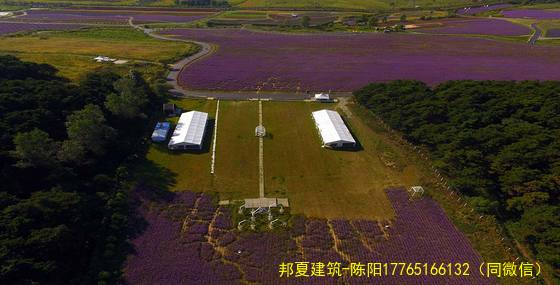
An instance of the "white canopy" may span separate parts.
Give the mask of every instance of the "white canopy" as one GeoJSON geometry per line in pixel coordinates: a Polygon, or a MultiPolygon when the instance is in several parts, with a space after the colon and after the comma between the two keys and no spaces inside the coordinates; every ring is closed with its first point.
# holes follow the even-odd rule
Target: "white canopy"
{"type": "Polygon", "coordinates": [[[329,100],[330,98],[329,94],[325,93],[319,93],[315,94],[314,98],[317,100],[329,100]]]}
{"type": "Polygon", "coordinates": [[[313,118],[321,136],[325,146],[336,147],[349,146],[347,145],[355,146],[356,143],[350,132],[346,126],[340,115],[335,111],[329,110],[323,109],[325,110],[316,111],[312,113],[313,118]]]}
{"type": "Polygon", "coordinates": [[[182,113],[172,136],[168,145],[169,149],[186,148],[202,148],[202,143],[204,135],[208,117],[208,113],[201,112],[195,111],[189,111],[191,112],[182,113]]]}

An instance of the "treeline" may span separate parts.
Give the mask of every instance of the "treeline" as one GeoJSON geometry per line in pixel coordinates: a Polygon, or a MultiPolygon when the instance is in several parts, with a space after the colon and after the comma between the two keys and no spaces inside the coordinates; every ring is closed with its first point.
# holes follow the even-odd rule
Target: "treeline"
{"type": "Polygon", "coordinates": [[[0,163],[0,284],[101,284],[116,283],[121,274],[120,269],[129,249],[127,241],[130,231],[132,212],[129,208],[129,176],[126,164],[145,148],[146,133],[151,126],[149,118],[162,100],[135,71],[123,77],[110,72],[89,73],[78,85],[56,76],[56,71],[52,66],[23,62],[11,56],[0,56],[0,163]]]}
{"type": "Polygon", "coordinates": [[[537,258],[550,264],[556,269],[560,268],[560,209],[559,204],[560,182],[560,82],[549,82],[451,81],[432,88],[419,81],[395,81],[388,83],[371,84],[353,93],[355,99],[378,115],[393,128],[402,131],[410,142],[430,148],[435,165],[450,178],[452,186],[468,196],[471,204],[480,212],[495,215],[509,228],[515,238],[527,245],[537,258]]]}

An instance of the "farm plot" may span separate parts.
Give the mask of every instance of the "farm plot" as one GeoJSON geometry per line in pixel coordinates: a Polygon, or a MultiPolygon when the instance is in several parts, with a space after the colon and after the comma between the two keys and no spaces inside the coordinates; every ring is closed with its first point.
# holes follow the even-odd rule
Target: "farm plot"
{"type": "Polygon", "coordinates": [[[176,29],[163,32],[183,38],[219,44],[217,52],[205,59],[191,65],[180,74],[179,80],[182,85],[191,89],[214,90],[256,90],[264,84],[264,90],[320,91],[324,90],[343,91],[352,91],[369,83],[401,79],[414,79],[434,84],[450,80],[560,80],[560,48],[552,46],[529,46],[524,42],[509,42],[470,37],[409,34],[321,34],[293,35],[256,32],[234,29],[176,29]]]}
{"type": "Polygon", "coordinates": [[[556,19],[560,19],[560,10],[551,10],[531,9],[518,9],[514,10],[506,10],[501,12],[505,17],[512,18],[526,18],[544,20],[556,19]]]}
{"type": "Polygon", "coordinates": [[[81,76],[87,72],[104,65],[105,64],[94,62],[93,57],[100,55],[108,56],[113,58],[131,60],[140,62],[139,68],[151,68],[157,65],[162,61],[173,61],[181,58],[193,50],[195,46],[191,44],[156,40],[130,28],[90,28],[74,31],[60,31],[14,37],[7,37],[0,39],[0,54],[12,54],[26,60],[51,64],[59,70],[61,75],[77,81],[81,76]]]}
{"type": "Polygon", "coordinates": [[[441,21],[441,26],[437,27],[428,27],[415,30],[423,33],[440,34],[459,34],[482,35],[511,36],[519,36],[531,34],[531,31],[528,27],[498,19],[471,19],[469,20],[459,20],[441,21]]]}
{"type": "Polygon", "coordinates": [[[476,7],[470,8],[472,7],[467,7],[459,9],[456,12],[461,15],[472,15],[484,12],[502,9],[507,8],[513,6],[510,4],[495,4],[497,5],[492,5],[476,7]]]}
{"type": "Polygon", "coordinates": [[[142,206],[140,211],[147,224],[145,230],[132,241],[134,252],[127,260],[124,270],[125,282],[132,284],[188,284],[192,283],[215,284],[242,284],[247,283],[270,284],[339,284],[342,279],[347,284],[366,284],[374,280],[383,284],[495,284],[497,280],[485,278],[475,272],[482,260],[465,237],[453,225],[438,205],[428,198],[420,201],[410,202],[406,193],[400,188],[386,191],[396,212],[396,216],[389,229],[382,227],[382,223],[371,220],[319,219],[296,217],[290,221],[290,227],[272,232],[252,233],[240,233],[233,227],[231,208],[218,207],[210,195],[202,193],[184,192],[170,195],[165,202],[156,202],[141,196],[142,206]],[[352,262],[407,262],[416,263],[467,262],[471,264],[470,276],[431,276],[333,277],[297,277],[281,278],[278,269],[281,262],[299,262],[343,262],[343,267],[352,262]]]}
{"type": "Polygon", "coordinates": [[[28,10],[25,15],[17,17],[11,20],[27,21],[30,22],[60,22],[79,23],[102,24],[107,24],[126,25],[129,18],[133,16],[135,23],[146,23],[169,22],[185,23],[197,20],[212,14],[204,12],[174,12],[152,11],[115,10],[75,9],[61,9],[59,10],[28,10]]]}
{"type": "Polygon", "coordinates": [[[52,30],[73,30],[78,29],[84,27],[83,25],[75,24],[55,24],[43,23],[39,24],[35,23],[24,23],[4,22],[0,22],[0,35],[4,35],[9,34],[21,32],[43,31],[52,30]]]}
{"type": "Polygon", "coordinates": [[[560,29],[548,29],[546,33],[546,37],[560,37],[560,29]]]}

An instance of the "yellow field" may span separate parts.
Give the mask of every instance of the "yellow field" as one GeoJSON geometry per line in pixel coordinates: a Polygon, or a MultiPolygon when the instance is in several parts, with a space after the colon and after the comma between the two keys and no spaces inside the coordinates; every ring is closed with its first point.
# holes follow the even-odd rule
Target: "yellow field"
{"type": "Polygon", "coordinates": [[[109,63],[98,63],[94,61],[93,57],[100,55],[142,63],[156,63],[161,60],[177,57],[191,49],[191,45],[184,43],[155,40],[129,28],[120,28],[104,29],[95,28],[87,30],[70,32],[45,32],[22,36],[3,37],[0,41],[0,54],[12,54],[24,60],[51,64],[60,70],[60,74],[73,80],[77,79],[85,73],[99,67],[113,64],[109,63]]]}

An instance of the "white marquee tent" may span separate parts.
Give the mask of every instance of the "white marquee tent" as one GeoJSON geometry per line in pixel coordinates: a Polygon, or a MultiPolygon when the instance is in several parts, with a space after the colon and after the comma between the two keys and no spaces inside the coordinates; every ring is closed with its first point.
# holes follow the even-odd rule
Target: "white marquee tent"
{"type": "Polygon", "coordinates": [[[182,113],[168,145],[168,149],[202,149],[204,135],[208,117],[208,113],[193,111],[182,113]]]}
{"type": "Polygon", "coordinates": [[[316,111],[312,113],[313,118],[321,136],[323,143],[324,147],[356,147],[356,142],[352,136],[341,117],[336,111],[329,110],[323,109],[325,110],[316,111]]]}

